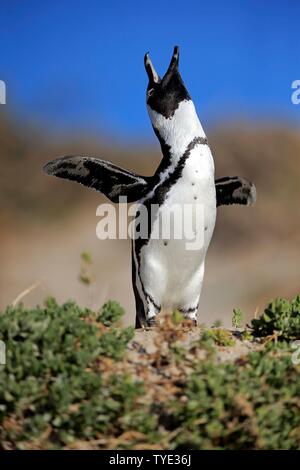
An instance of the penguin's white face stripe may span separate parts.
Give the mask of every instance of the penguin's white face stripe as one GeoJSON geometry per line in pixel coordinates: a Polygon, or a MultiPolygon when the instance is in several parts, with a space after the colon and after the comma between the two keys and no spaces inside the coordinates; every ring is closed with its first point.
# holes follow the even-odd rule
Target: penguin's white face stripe
{"type": "Polygon", "coordinates": [[[199,137],[206,138],[205,134],[196,112],[193,102],[190,100],[184,100],[179,105],[174,114],[169,118],[164,117],[163,115],[151,109],[151,107],[147,106],[149,115],[153,126],[165,143],[170,146],[172,156],[175,160],[174,163],[176,163],[177,159],[182,155],[188,145],[194,138],[199,137]]]}
{"type": "Polygon", "coordinates": [[[207,145],[206,136],[197,115],[193,102],[190,100],[185,100],[180,103],[178,108],[172,117],[167,118],[153,110],[148,105],[148,110],[153,126],[159,134],[163,142],[170,147],[170,155],[171,159],[170,164],[159,176],[159,181],[146,196],[146,197],[141,200],[142,203],[147,199],[152,197],[157,187],[165,182],[176,167],[179,161],[191,142],[198,138],[203,139],[204,143],[197,143],[197,145],[207,145]]]}

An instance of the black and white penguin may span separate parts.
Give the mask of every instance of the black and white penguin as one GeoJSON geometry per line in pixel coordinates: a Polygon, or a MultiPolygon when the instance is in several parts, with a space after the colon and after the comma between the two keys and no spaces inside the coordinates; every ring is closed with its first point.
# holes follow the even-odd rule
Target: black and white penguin
{"type": "MultiPolygon", "coordinates": [[[[147,108],[154,131],[159,140],[163,155],[162,160],[154,175],[150,177],[140,176],[100,159],[82,156],[64,157],[51,161],[44,166],[44,171],[48,174],[75,181],[104,193],[111,201],[118,202],[120,197],[126,197],[128,202],[138,202],[139,207],[147,207],[149,219],[148,236],[134,238],[132,244],[132,280],[136,303],[136,327],[153,325],[157,314],[162,310],[178,310],[195,324],[204,274],[205,258],[215,225],[217,207],[221,205],[239,204],[253,205],[256,198],[255,186],[243,177],[226,177],[215,180],[213,158],[206,136],[199,120],[193,103],[179,72],[179,48],[175,47],[169,67],[162,79],[158,75],[147,52],[144,61],[149,81],[147,89],[147,108]],[[184,237],[177,239],[174,235],[176,228],[176,218],[173,224],[169,238],[165,239],[159,231],[156,225],[169,223],[173,209],[187,205],[192,208],[191,217],[193,217],[193,208],[200,204],[203,209],[203,243],[196,249],[187,249],[187,241],[184,237]]],[[[138,208],[136,220],[136,225],[140,224],[138,208]]],[[[177,223],[183,223],[179,217],[177,223]]]]}

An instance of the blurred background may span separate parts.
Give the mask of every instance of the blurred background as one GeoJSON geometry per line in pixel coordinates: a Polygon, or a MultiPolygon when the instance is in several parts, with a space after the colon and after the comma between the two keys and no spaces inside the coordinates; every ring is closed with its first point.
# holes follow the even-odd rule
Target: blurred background
{"type": "Polygon", "coordinates": [[[131,287],[130,242],[125,240],[96,240],[96,207],[106,199],[100,194],[70,182],[49,177],[42,172],[42,165],[49,160],[65,154],[82,154],[101,157],[146,176],[153,173],[161,158],[160,149],[149,122],[145,105],[146,76],[143,65],[143,55],[148,50],[157,69],[162,75],[168,66],[174,44],[181,47],[180,69],[194,102],[214,153],[217,176],[232,175],[246,176],[256,184],[259,200],[254,208],[226,207],[218,209],[218,220],[206,263],[206,275],[200,307],[200,322],[211,323],[218,318],[229,326],[233,307],[243,308],[249,320],[273,296],[292,296],[299,292],[300,200],[300,105],[291,104],[292,82],[300,78],[299,31],[300,3],[295,0],[262,2],[258,1],[147,1],[54,1],[50,2],[1,0],[0,79],[5,81],[7,89],[6,104],[0,104],[0,224],[0,309],[37,281],[39,285],[24,297],[25,305],[34,305],[50,294],[62,301],[72,297],[81,304],[97,308],[107,299],[117,299],[126,309],[126,324],[134,321],[134,300],[131,287]],[[84,250],[92,255],[93,284],[88,287],[79,282],[80,255],[84,250]]]}

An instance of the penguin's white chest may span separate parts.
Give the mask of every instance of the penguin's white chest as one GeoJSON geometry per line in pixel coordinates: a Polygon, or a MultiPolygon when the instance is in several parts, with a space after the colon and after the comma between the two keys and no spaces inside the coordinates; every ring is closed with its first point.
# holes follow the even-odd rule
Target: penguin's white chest
{"type": "Polygon", "coordinates": [[[174,308],[185,307],[191,303],[196,302],[199,296],[204,272],[204,261],[207,249],[214,229],[216,214],[216,203],[214,179],[214,164],[209,148],[203,145],[199,145],[191,151],[190,155],[186,162],[178,179],[169,189],[165,201],[159,208],[153,225],[149,242],[141,250],[140,274],[146,291],[164,308],[174,308]]]}

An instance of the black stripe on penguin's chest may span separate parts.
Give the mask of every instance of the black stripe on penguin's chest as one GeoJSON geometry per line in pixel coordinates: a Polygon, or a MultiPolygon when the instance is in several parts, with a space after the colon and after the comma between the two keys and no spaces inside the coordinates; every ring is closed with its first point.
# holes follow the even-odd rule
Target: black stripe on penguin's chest
{"type": "Polygon", "coordinates": [[[152,217],[151,208],[152,205],[161,206],[163,205],[167,197],[170,190],[178,181],[180,179],[187,160],[190,155],[191,151],[198,145],[207,145],[208,143],[206,137],[195,137],[189,144],[180,159],[174,170],[167,178],[163,183],[159,184],[161,172],[155,174],[156,181],[152,186],[157,185],[152,196],[144,201],[143,205],[147,207],[148,223],[148,238],[143,239],[138,237],[135,241],[135,249],[138,260],[140,257],[140,252],[143,246],[148,243],[152,232],[152,227],[155,221],[155,217],[152,217]]]}
{"type": "Polygon", "coordinates": [[[202,137],[195,137],[190,143],[187,147],[185,151],[174,170],[162,185],[159,185],[156,190],[156,194],[152,197],[155,199],[155,203],[161,205],[163,204],[166,198],[169,191],[177,182],[180,179],[187,160],[190,155],[191,151],[198,145],[202,144],[203,145],[207,145],[207,139],[202,137]]]}

